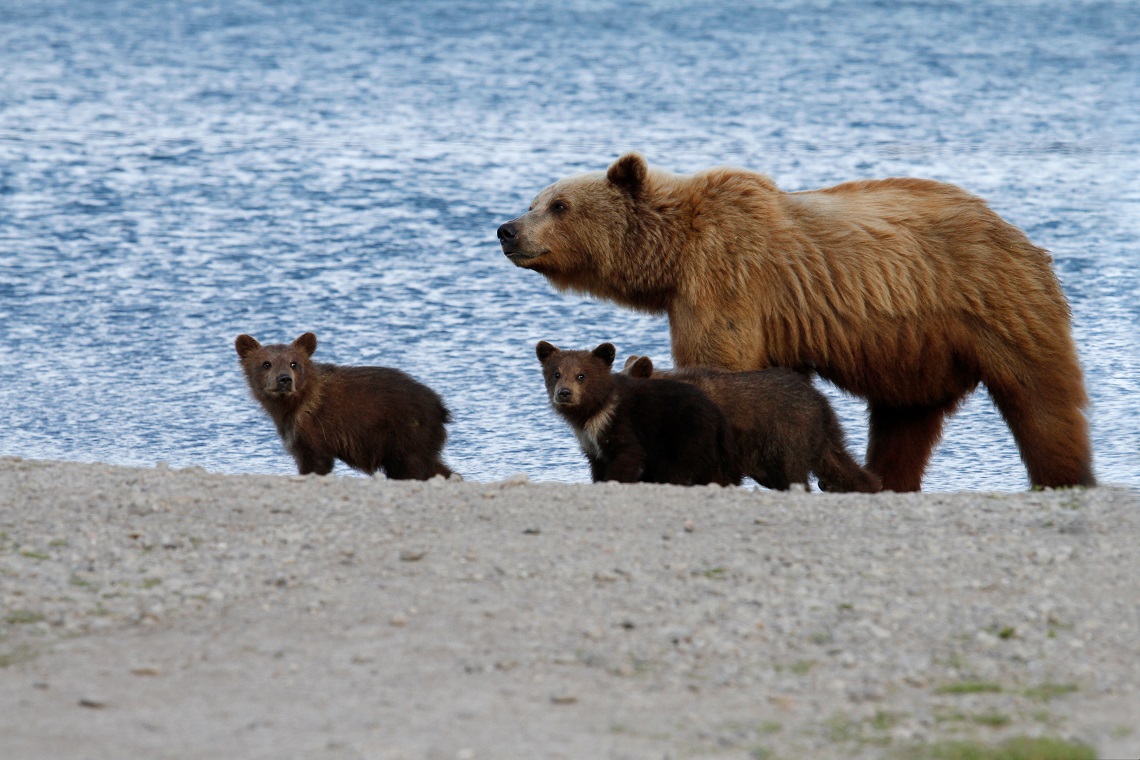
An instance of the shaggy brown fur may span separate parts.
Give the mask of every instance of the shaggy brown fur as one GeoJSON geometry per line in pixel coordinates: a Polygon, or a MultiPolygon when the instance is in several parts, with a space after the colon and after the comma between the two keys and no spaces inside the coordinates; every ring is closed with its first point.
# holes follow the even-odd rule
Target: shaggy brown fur
{"type": "Polygon", "coordinates": [[[656,370],[648,357],[629,356],[622,372],[634,377],[667,378],[693,384],[721,408],[730,423],[742,471],[763,486],[786,491],[792,483],[801,483],[810,489],[809,474],[815,474],[821,489],[826,491],[875,493],[881,490],[880,478],[858,465],[846,449],[844,433],[827,398],[812,386],[810,378],[803,374],[783,368],[738,372],[729,372],[706,367],[688,367],[667,371],[656,370]]]}
{"type": "Polygon", "coordinates": [[[439,457],[447,435],[443,424],[451,421],[449,412],[435,392],[398,370],[381,367],[346,367],[312,362],[310,358],[318,345],[314,333],[305,333],[290,344],[262,345],[250,335],[239,335],[234,344],[252,393],[273,420],[282,439],[296,461],[300,474],[316,473],[322,475],[332,472],[335,458],[369,475],[381,469],[392,479],[427,479],[435,475],[449,476],[452,472],[439,457]]]}
{"type": "Polygon", "coordinates": [[[503,251],[516,265],[539,272],[558,287],[588,292],[640,310],[668,314],[675,364],[747,370],[778,366],[814,373],[867,400],[871,417],[867,464],[892,491],[916,490],[945,419],[979,383],[984,383],[1015,437],[1033,486],[1094,485],[1081,372],[1071,334],[1069,310],[1047,254],[978,199],[957,187],[921,179],[862,181],[810,192],[785,193],[763,174],[721,167],[685,177],[649,169],[641,156],[628,153],[606,171],[564,179],[541,191],[526,214],[498,228],[503,251]]]}
{"type": "Polygon", "coordinates": [[[590,351],[563,351],[543,340],[536,345],[536,354],[543,367],[544,382],[553,408],[572,427],[591,466],[592,481],[646,482],[682,485],[735,485],[742,481],[729,425],[720,409],[695,387],[680,382],[639,379],[610,372],[616,349],[607,342],[590,351]]]}

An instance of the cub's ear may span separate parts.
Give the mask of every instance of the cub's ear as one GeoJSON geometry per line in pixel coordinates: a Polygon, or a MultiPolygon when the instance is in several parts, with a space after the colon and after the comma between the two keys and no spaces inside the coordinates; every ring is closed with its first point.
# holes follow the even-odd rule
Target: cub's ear
{"type": "Polygon", "coordinates": [[[299,349],[308,356],[312,356],[317,347],[317,336],[311,332],[306,332],[293,341],[292,347],[299,349]]]}
{"type": "Polygon", "coordinates": [[[644,185],[648,171],[647,163],[641,155],[636,153],[626,153],[613,163],[607,171],[607,179],[616,186],[626,191],[631,196],[636,198],[640,193],[644,185]]]}
{"type": "Polygon", "coordinates": [[[251,336],[246,334],[240,334],[235,341],[235,349],[240,358],[244,358],[253,352],[261,348],[261,344],[251,336]]]}
{"type": "Polygon", "coordinates": [[[593,355],[603,360],[606,364],[608,366],[612,365],[616,355],[616,350],[613,344],[607,342],[600,345],[592,351],[593,355]]]}
{"type": "Polygon", "coordinates": [[[637,378],[648,378],[652,377],[653,371],[653,365],[650,357],[638,357],[632,366],[627,366],[626,372],[631,376],[637,378]]]}
{"type": "Polygon", "coordinates": [[[536,346],[536,356],[540,362],[545,362],[548,357],[555,353],[559,352],[558,348],[546,341],[540,341],[536,346]]]}
{"type": "Polygon", "coordinates": [[[635,355],[630,355],[626,360],[623,366],[622,372],[628,374],[628,370],[642,357],[635,355]]]}

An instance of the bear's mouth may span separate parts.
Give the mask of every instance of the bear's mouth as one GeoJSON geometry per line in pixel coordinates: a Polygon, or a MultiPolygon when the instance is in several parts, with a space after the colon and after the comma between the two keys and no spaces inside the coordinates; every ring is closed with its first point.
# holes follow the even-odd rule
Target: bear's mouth
{"type": "Polygon", "coordinates": [[[507,258],[517,265],[522,265],[526,263],[549,253],[549,249],[545,249],[538,251],[526,251],[511,247],[510,249],[504,242],[503,247],[503,251],[507,258]]]}

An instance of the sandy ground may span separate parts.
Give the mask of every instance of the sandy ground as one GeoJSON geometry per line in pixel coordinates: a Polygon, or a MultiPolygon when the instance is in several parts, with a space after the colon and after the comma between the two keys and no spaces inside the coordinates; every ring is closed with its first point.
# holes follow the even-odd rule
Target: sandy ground
{"type": "Polygon", "coordinates": [[[1102,757],[1140,757],[1140,493],[1122,489],[1012,494],[837,495],[706,488],[532,483],[520,476],[501,483],[400,483],[349,477],[220,476],[201,471],[0,459],[0,757],[9,758],[674,758],[909,757],[930,744],[958,738],[994,743],[1010,736],[1047,736],[1087,743],[1102,757]]]}

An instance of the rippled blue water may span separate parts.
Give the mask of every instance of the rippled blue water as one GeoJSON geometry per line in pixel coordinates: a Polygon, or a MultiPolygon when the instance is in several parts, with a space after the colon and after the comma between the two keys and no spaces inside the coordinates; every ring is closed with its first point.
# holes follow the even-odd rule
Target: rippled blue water
{"type": "MultiPolygon", "coordinates": [[[[964,185],[1052,251],[1070,303],[1089,390],[1098,473],[1102,481],[1140,485],[1140,284],[1136,269],[1140,222],[1140,9],[1132,2],[818,0],[814,2],[401,2],[0,0],[0,405],[0,454],[146,465],[161,461],[225,472],[293,472],[272,428],[247,394],[231,343],[241,331],[275,343],[312,329],[321,337],[319,360],[400,366],[442,392],[455,414],[445,457],[468,478],[490,481],[522,470],[535,479],[583,481],[589,477],[573,438],[547,407],[532,346],[538,339],[584,348],[605,340],[668,363],[666,321],[554,291],[540,276],[514,268],[498,251],[496,226],[521,212],[539,189],[562,175],[601,168],[629,148],[676,172],[729,163],[767,172],[785,189],[807,189],[865,176],[923,175],[964,185]]],[[[978,393],[950,424],[925,481],[928,489],[1021,489],[1027,482],[1011,438],[984,393],[978,393]]],[[[833,393],[853,447],[861,452],[867,438],[862,403],[833,393]]]]}

